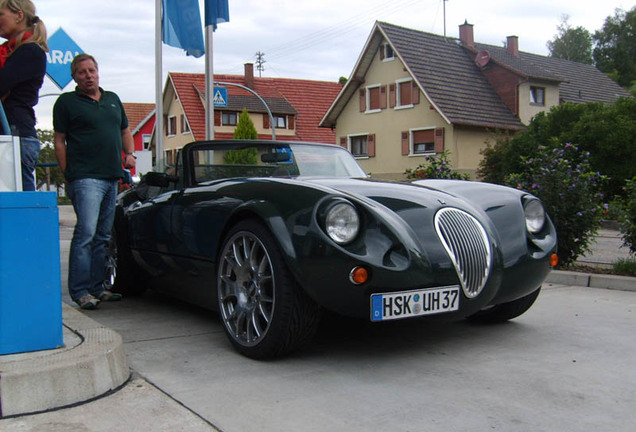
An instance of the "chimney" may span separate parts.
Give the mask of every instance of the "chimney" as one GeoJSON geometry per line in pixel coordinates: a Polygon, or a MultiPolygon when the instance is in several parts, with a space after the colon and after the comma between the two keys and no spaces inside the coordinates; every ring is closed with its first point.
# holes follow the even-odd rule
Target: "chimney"
{"type": "Polygon", "coordinates": [[[254,68],[252,63],[245,63],[244,68],[244,74],[245,84],[247,88],[253,89],[254,87],[254,68]]]}
{"type": "Polygon", "coordinates": [[[474,48],[474,40],[473,25],[468,23],[465,19],[465,23],[459,26],[460,41],[462,45],[472,48],[474,48]]]}
{"type": "Polygon", "coordinates": [[[518,36],[507,36],[507,42],[506,44],[508,53],[518,58],[519,54],[518,36]]]}

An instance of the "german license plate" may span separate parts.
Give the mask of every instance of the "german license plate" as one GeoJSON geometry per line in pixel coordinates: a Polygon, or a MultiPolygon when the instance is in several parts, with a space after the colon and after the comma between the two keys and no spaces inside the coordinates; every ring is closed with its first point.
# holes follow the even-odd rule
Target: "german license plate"
{"type": "Polygon", "coordinates": [[[456,311],[459,307],[459,285],[428,289],[410,291],[379,294],[373,294],[371,297],[371,321],[381,321],[414,317],[456,311]]]}

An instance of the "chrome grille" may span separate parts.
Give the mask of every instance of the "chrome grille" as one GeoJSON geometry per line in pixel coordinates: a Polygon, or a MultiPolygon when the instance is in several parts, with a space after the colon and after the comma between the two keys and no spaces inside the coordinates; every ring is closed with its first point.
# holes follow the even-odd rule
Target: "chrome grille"
{"type": "Polygon", "coordinates": [[[484,228],[474,217],[463,211],[453,208],[443,208],[435,215],[435,228],[440,239],[451,259],[458,275],[464,292],[467,297],[472,298],[478,295],[486,284],[491,268],[491,246],[484,228]]]}

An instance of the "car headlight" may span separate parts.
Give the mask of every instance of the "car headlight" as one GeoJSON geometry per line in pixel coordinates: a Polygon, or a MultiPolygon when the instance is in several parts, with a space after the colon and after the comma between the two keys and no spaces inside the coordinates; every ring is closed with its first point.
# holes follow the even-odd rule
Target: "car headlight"
{"type": "Polygon", "coordinates": [[[325,216],[324,223],[325,231],[332,240],[339,244],[345,244],[354,240],[358,233],[360,228],[360,218],[354,206],[346,202],[337,202],[328,209],[325,216]]]}
{"type": "Polygon", "coordinates": [[[525,202],[524,209],[526,227],[529,232],[533,234],[537,234],[543,229],[545,222],[546,217],[546,213],[544,208],[541,202],[537,199],[530,199],[525,202]]]}

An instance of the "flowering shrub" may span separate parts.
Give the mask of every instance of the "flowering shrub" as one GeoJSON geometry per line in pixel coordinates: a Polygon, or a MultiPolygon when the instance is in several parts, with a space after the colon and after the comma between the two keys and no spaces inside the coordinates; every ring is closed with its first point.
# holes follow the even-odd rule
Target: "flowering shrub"
{"type": "Polygon", "coordinates": [[[590,153],[579,151],[577,146],[568,143],[564,145],[556,142],[548,146],[539,146],[535,157],[521,157],[523,172],[512,174],[507,177],[506,184],[528,191],[542,200],[555,225],[558,237],[560,265],[565,266],[572,263],[580,256],[590,251],[590,242],[600,226],[604,214],[609,208],[603,202],[602,186],[607,177],[591,170],[589,161],[590,153]]]}
{"type": "Polygon", "coordinates": [[[636,176],[632,179],[626,181],[626,187],[625,185],[626,195],[624,201],[624,211],[621,223],[621,231],[623,235],[623,241],[624,245],[628,246],[631,254],[636,254],[636,176]]]}
{"type": "Polygon", "coordinates": [[[469,180],[470,176],[467,174],[462,174],[452,170],[448,160],[449,152],[445,150],[444,152],[425,156],[425,163],[420,165],[414,169],[406,169],[405,174],[408,179],[446,179],[469,180]]]}

